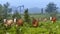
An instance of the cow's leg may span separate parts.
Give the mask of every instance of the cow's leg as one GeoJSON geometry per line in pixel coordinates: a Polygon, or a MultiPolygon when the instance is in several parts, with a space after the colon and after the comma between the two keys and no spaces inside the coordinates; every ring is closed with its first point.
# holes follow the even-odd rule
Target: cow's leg
{"type": "Polygon", "coordinates": [[[54,21],[51,22],[54,23],[54,21]]]}

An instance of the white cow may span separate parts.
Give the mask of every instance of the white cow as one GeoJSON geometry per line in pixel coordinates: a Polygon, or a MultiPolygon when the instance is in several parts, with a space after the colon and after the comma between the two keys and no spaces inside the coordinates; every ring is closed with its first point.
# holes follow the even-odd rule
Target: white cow
{"type": "Polygon", "coordinates": [[[4,19],[4,23],[6,23],[6,19],[4,19]]]}
{"type": "Polygon", "coordinates": [[[14,20],[14,23],[16,23],[16,17],[14,20]]]}
{"type": "Polygon", "coordinates": [[[11,26],[12,23],[13,25],[13,20],[10,19],[9,21],[8,19],[4,25],[7,26],[11,26]]]}
{"type": "Polygon", "coordinates": [[[52,17],[50,17],[50,20],[52,20],[52,17]]]}

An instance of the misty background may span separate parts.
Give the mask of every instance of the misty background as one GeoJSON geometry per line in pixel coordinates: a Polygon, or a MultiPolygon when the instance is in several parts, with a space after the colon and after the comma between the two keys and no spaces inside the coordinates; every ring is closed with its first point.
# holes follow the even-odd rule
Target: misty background
{"type": "MultiPolygon", "coordinates": [[[[59,10],[60,10],[60,1],[59,0],[0,0],[0,4],[2,4],[2,5],[5,4],[7,1],[10,5],[9,7],[11,7],[13,9],[13,12],[15,9],[18,9],[18,11],[20,11],[20,9],[16,7],[24,5],[24,9],[23,8],[21,9],[22,12],[21,13],[25,12],[23,10],[27,8],[29,9],[29,13],[40,13],[41,12],[41,8],[43,8],[44,11],[48,3],[52,2],[55,3],[57,5],[57,7],[59,7],[58,12],[60,12],[59,10]]],[[[45,11],[44,12],[45,12],[45,11]]]]}

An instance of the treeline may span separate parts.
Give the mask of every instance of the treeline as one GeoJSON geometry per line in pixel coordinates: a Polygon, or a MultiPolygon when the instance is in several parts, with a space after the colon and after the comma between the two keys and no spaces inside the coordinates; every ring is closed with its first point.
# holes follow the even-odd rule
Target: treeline
{"type": "Polygon", "coordinates": [[[8,16],[10,16],[11,11],[12,13],[12,8],[9,8],[9,6],[10,6],[8,2],[7,3],[2,5],[0,3],[0,21],[2,21],[4,19],[8,18],[8,16]]]}
{"type": "MultiPolygon", "coordinates": [[[[17,11],[19,10],[12,11],[12,8],[10,8],[10,4],[8,2],[4,4],[2,4],[4,5],[0,4],[0,21],[3,21],[3,19],[10,19],[17,18],[17,19],[21,18],[21,14],[17,11]],[[11,13],[14,12],[13,14],[11,13]]],[[[45,13],[50,15],[51,16],[56,16],[58,12],[58,7],[56,6],[57,5],[52,2],[51,2],[46,6],[45,13]]],[[[29,9],[26,9],[23,15],[26,20],[30,19],[27,17],[29,17],[28,10],[29,9]]],[[[42,7],[41,12],[41,14],[45,14],[42,12],[44,11],[42,7]]]]}
{"type": "MultiPolygon", "coordinates": [[[[7,1],[7,3],[3,4],[4,5],[0,4],[0,22],[3,22],[3,19],[15,19],[13,18],[20,19],[21,17],[21,15],[16,8],[15,12],[14,10],[13,12],[11,7],[10,9],[10,5],[7,1]],[[14,12],[13,14],[11,13],[14,12]]],[[[26,21],[29,20],[28,9],[26,9],[24,13],[24,18],[26,21]]]]}

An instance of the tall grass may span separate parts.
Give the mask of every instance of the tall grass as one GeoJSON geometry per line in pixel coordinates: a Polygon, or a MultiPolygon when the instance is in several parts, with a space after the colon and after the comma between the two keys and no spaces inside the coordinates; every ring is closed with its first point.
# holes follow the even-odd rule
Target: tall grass
{"type": "Polygon", "coordinates": [[[5,25],[0,24],[0,34],[7,34],[5,33],[14,34],[60,34],[60,21],[57,21],[57,22],[53,24],[51,21],[46,21],[48,22],[39,22],[39,26],[37,27],[33,27],[32,25],[25,23],[24,22],[23,26],[16,27],[16,25],[11,26],[10,29],[8,26],[7,31],[4,26],[5,25]]]}

